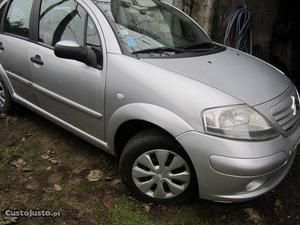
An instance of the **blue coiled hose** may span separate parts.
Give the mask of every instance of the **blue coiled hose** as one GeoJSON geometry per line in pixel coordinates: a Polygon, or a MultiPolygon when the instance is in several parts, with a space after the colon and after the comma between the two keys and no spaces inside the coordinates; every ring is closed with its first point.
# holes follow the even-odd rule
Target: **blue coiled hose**
{"type": "Polygon", "coordinates": [[[226,31],[224,40],[224,44],[228,46],[233,47],[242,51],[252,54],[252,39],[251,24],[251,20],[250,13],[245,6],[236,10],[235,10],[228,20],[228,25],[226,31]]]}

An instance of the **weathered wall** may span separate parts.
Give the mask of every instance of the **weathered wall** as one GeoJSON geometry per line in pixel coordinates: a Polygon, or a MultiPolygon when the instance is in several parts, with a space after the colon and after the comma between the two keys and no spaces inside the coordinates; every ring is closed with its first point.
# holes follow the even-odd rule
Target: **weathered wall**
{"type": "Polygon", "coordinates": [[[184,7],[184,5],[193,5],[191,12],[188,12],[212,37],[216,42],[223,42],[225,32],[228,18],[233,11],[239,6],[247,6],[247,7],[251,13],[252,23],[253,38],[254,54],[259,57],[268,60],[270,55],[272,32],[274,22],[278,11],[278,7],[280,0],[225,0],[174,0],[174,5],[181,9],[185,9],[186,12],[190,7],[184,7]]]}
{"type": "Polygon", "coordinates": [[[214,4],[215,0],[174,0],[174,5],[180,9],[181,9],[191,16],[201,25],[204,30],[210,34],[210,32],[212,28],[213,23],[212,23],[214,12],[214,4]]]}

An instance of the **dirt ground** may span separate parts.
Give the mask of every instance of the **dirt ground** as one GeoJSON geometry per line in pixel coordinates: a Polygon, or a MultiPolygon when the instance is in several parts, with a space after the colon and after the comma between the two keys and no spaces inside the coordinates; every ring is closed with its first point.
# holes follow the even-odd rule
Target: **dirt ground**
{"type": "Polygon", "coordinates": [[[80,225],[112,224],[119,225],[150,225],[154,224],[161,225],[173,224],[180,225],[245,225],[249,224],[290,225],[300,225],[300,154],[298,153],[292,169],[286,178],[276,189],[257,199],[249,202],[238,204],[222,204],[196,199],[192,202],[176,205],[161,206],[141,203],[130,197],[119,179],[117,160],[44,119],[22,108],[18,112],[11,116],[0,115],[0,224],[16,224],[26,225],[30,224],[39,225],[55,224],[80,225]],[[3,213],[5,209],[26,209],[57,211],[61,213],[60,217],[28,218],[23,217],[15,218],[6,218],[3,213]],[[96,182],[87,181],[87,177],[91,170],[100,170],[103,174],[102,178],[96,182]]]}

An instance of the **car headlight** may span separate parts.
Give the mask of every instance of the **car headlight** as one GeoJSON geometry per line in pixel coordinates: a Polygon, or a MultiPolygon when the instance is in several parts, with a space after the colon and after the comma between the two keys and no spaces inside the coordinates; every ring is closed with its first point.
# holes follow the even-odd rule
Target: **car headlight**
{"type": "Polygon", "coordinates": [[[278,131],[262,116],[250,107],[246,105],[239,105],[235,106],[224,107],[211,109],[204,111],[203,116],[205,128],[206,133],[233,139],[252,140],[264,140],[273,138],[279,135],[278,131]]]}

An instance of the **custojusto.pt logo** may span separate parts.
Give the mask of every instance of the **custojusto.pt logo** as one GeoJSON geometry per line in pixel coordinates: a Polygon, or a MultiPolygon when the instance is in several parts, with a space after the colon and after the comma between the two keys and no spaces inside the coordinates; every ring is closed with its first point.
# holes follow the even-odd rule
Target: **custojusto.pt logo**
{"type": "Polygon", "coordinates": [[[61,212],[57,211],[41,210],[31,210],[33,209],[28,210],[16,209],[18,210],[7,209],[4,211],[4,215],[7,217],[30,217],[28,218],[37,217],[51,217],[56,218],[54,217],[59,217],[61,216],[61,212]]]}

